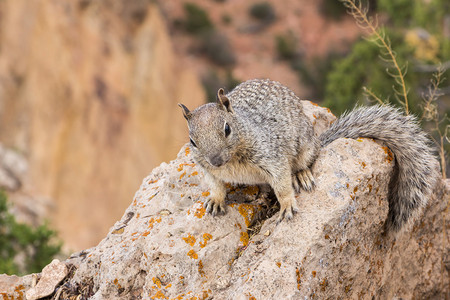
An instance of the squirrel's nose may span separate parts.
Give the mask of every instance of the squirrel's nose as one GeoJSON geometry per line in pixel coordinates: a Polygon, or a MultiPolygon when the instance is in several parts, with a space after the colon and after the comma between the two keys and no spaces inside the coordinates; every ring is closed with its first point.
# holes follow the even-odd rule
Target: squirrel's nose
{"type": "Polygon", "coordinates": [[[219,155],[216,155],[212,157],[208,160],[211,165],[217,167],[223,166],[224,162],[223,158],[219,155]]]}

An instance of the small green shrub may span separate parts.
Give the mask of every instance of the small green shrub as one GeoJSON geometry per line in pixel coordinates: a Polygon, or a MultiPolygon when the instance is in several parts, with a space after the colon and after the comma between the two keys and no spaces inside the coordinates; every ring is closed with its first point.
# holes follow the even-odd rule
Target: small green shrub
{"type": "Polygon", "coordinates": [[[215,102],[218,89],[223,87],[227,93],[228,92],[235,88],[235,87],[242,82],[233,76],[232,72],[228,71],[224,76],[220,76],[216,71],[210,70],[206,75],[202,77],[202,83],[204,88],[207,95],[207,102],[215,102]]]}
{"type": "Polygon", "coordinates": [[[206,11],[197,5],[193,3],[185,3],[184,6],[185,15],[185,19],[180,22],[184,27],[186,31],[193,34],[197,34],[212,30],[214,27],[206,11]]]}
{"type": "Polygon", "coordinates": [[[260,2],[262,3],[257,3],[253,5],[249,8],[249,15],[258,20],[265,23],[270,23],[274,21],[276,17],[275,11],[271,4],[267,2],[260,2]]]}
{"type": "Polygon", "coordinates": [[[281,35],[277,35],[275,38],[276,48],[278,55],[281,59],[290,60],[295,58],[298,54],[297,43],[297,39],[293,33],[293,32],[289,31],[288,33],[281,35]]]}
{"type": "Polygon", "coordinates": [[[220,32],[216,30],[209,30],[211,31],[204,32],[201,36],[201,49],[208,58],[214,63],[220,66],[230,66],[236,63],[236,59],[234,53],[228,39],[225,35],[220,32]]]}
{"type": "Polygon", "coordinates": [[[319,8],[320,13],[324,16],[333,20],[338,21],[344,16],[347,14],[346,9],[343,4],[339,1],[335,0],[322,0],[320,5],[319,8]]]}
{"type": "Polygon", "coordinates": [[[0,192],[0,273],[13,274],[19,274],[36,273],[41,271],[43,267],[51,261],[53,257],[61,252],[61,242],[57,240],[56,232],[48,228],[46,224],[33,228],[29,225],[18,223],[13,215],[8,212],[7,198],[4,192],[0,192]],[[24,257],[26,261],[18,263],[17,260],[18,257],[24,257]]]}

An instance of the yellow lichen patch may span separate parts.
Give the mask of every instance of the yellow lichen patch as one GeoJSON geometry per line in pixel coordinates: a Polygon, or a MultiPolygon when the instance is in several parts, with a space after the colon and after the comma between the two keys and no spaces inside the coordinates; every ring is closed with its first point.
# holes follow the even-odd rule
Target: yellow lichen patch
{"type": "Polygon", "coordinates": [[[117,286],[118,289],[121,289],[122,288],[120,284],[118,283],[118,279],[116,279],[118,278],[114,279],[113,283],[117,286]]]}
{"type": "Polygon", "coordinates": [[[149,235],[150,233],[151,232],[147,231],[143,233],[142,232],[142,236],[144,236],[144,237],[149,235]]]}
{"type": "Polygon", "coordinates": [[[186,175],[186,171],[184,171],[180,176],[179,178],[180,180],[186,175]]]}
{"type": "Polygon", "coordinates": [[[166,297],[162,291],[157,291],[155,295],[150,298],[153,299],[170,299],[167,296],[166,297]]]}
{"type": "Polygon", "coordinates": [[[203,260],[199,260],[198,267],[198,271],[201,276],[201,277],[205,277],[205,273],[203,269],[204,267],[202,261],[203,260]]]}
{"type": "Polygon", "coordinates": [[[185,149],[185,155],[188,156],[189,155],[191,150],[189,149],[191,148],[187,147],[185,149]]]}
{"type": "Polygon", "coordinates": [[[185,166],[189,166],[193,167],[196,165],[193,163],[181,163],[177,169],[177,171],[182,171],[184,167],[185,166]]]}
{"type": "Polygon", "coordinates": [[[160,289],[161,289],[161,282],[159,278],[155,277],[153,277],[152,280],[155,285],[160,289]]]}
{"type": "Polygon", "coordinates": [[[316,120],[317,118],[317,117],[314,113],[313,116],[316,120]]]}
{"type": "Polygon", "coordinates": [[[365,168],[366,167],[366,163],[365,162],[361,162],[362,167],[365,168]]]}
{"type": "Polygon", "coordinates": [[[250,225],[253,219],[255,212],[256,208],[254,205],[246,204],[241,204],[238,206],[238,210],[240,214],[244,217],[244,220],[247,227],[250,225]]]}
{"type": "Polygon", "coordinates": [[[389,163],[393,161],[394,157],[393,154],[388,147],[384,146],[385,147],[382,147],[386,154],[386,159],[389,163]]]}
{"type": "Polygon", "coordinates": [[[205,241],[201,242],[200,243],[200,247],[203,248],[205,247],[208,241],[212,239],[212,235],[207,233],[204,233],[203,236],[203,240],[205,241]]]}
{"type": "Polygon", "coordinates": [[[188,176],[190,177],[191,176],[195,176],[199,174],[197,173],[199,172],[195,171],[193,173],[188,176]]]}
{"type": "Polygon", "coordinates": [[[188,234],[188,237],[183,237],[183,240],[188,244],[193,247],[196,241],[195,237],[190,234],[188,234]]]}
{"type": "Polygon", "coordinates": [[[149,221],[148,228],[152,229],[155,222],[155,219],[152,217],[149,221]]]}
{"type": "Polygon", "coordinates": [[[195,209],[194,216],[195,216],[200,219],[205,215],[206,211],[206,210],[203,205],[201,201],[200,203],[201,203],[199,207],[195,209]]]}
{"type": "Polygon", "coordinates": [[[208,197],[210,194],[210,192],[208,191],[206,191],[202,193],[203,198],[204,197],[208,197]]]}
{"type": "Polygon", "coordinates": [[[153,179],[155,180],[151,180],[147,183],[149,184],[152,184],[157,182],[159,180],[157,179],[153,179]]]}
{"type": "Polygon", "coordinates": [[[157,194],[157,193],[153,195],[148,198],[148,201],[152,200],[157,194]]]}
{"type": "Polygon", "coordinates": [[[198,259],[198,256],[196,252],[192,249],[186,254],[193,259],[198,259]]]}
{"type": "Polygon", "coordinates": [[[299,269],[297,267],[296,269],[296,273],[297,285],[297,289],[299,290],[301,289],[301,285],[302,281],[301,278],[302,276],[299,269]]]}
{"type": "Polygon", "coordinates": [[[243,247],[244,247],[248,246],[249,242],[249,236],[247,232],[241,232],[240,242],[241,241],[243,245],[243,247]]]}
{"type": "Polygon", "coordinates": [[[362,138],[358,138],[357,140],[356,138],[356,141],[361,142],[363,142],[363,139],[362,138]]]}
{"type": "Polygon", "coordinates": [[[116,229],[112,231],[112,234],[122,234],[124,231],[124,227],[121,228],[117,229],[116,229]]]}
{"type": "Polygon", "coordinates": [[[189,184],[190,187],[198,186],[198,184],[190,183],[192,184],[189,184]]]}
{"type": "Polygon", "coordinates": [[[254,195],[258,194],[259,190],[260,189],[256,186],[248,186],[243,189],[242,190],[243,193],[247,195],[254,195]]]}
{"type": "Polygon", "coordinates": [[[277,267],[281,268],[279,267],[281,267],[281,263],[280,262],[276,262],[277,267]]]}

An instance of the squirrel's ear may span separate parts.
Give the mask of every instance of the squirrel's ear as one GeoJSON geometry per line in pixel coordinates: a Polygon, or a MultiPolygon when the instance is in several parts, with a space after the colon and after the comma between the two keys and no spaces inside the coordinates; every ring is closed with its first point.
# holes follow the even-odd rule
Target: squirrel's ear
{"type": "Polygon", "coordinates": [[[184,105],[180,103],[177,105],[183,109],[183,114],[186,120],[189,120],[191,116],[191,113],[188,108],[184,105]]]}
{"type": "Polygon", "coordinates": [[[232,109],[230,101],[224,94],[224,90],[225,89],[221,88],[218,90],[217,97],[217,101],[223,105],[223,106],[228,112],[233,113],[233,109],[232,109]]]}

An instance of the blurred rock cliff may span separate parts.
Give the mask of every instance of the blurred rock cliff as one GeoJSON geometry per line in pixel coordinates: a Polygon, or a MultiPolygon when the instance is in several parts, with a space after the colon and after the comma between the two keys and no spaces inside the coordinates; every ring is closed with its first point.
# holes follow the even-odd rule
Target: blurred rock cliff
{"type": "Polygon", "coordinates": [[[28,161],[28,170],[21,188],[32,194],[55,201],[48,212],[47,217],[63,238],[68,249],[77,250],[95,245],[129,204],[142,180],[155,166],[174,157],[186,139],[185,121],[179,114],[176,104],[181,101],[191,108],[205,102],[204,92],[196,76],[181,64],[173,52],[173,47],[158,8],[150,1],[109,0],[105,1],[46,1],[8,0],[0,2],[0,142],[24,155],[28,161]]]}

